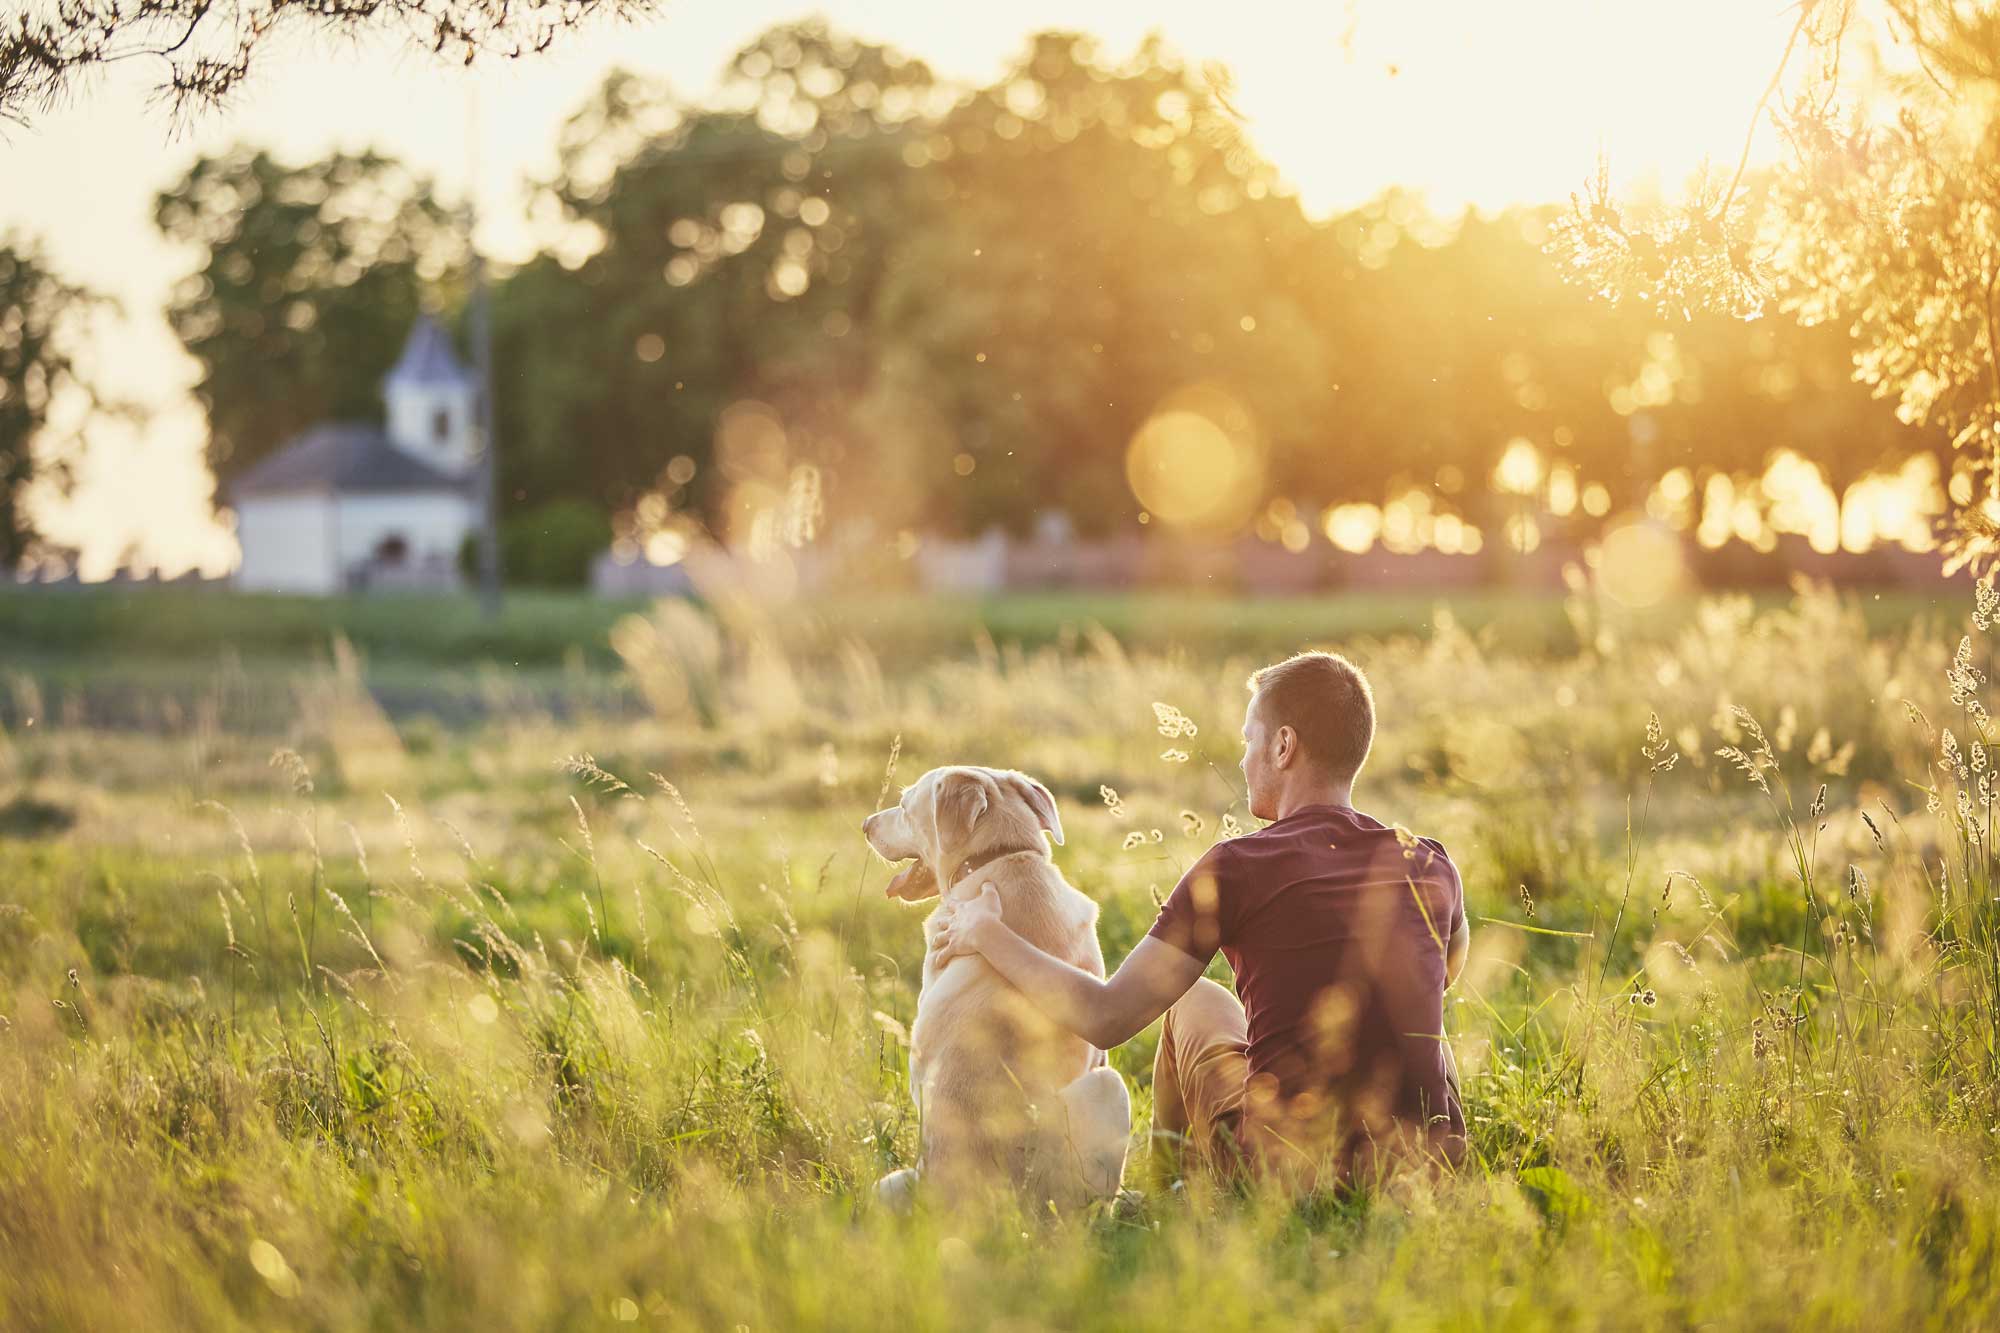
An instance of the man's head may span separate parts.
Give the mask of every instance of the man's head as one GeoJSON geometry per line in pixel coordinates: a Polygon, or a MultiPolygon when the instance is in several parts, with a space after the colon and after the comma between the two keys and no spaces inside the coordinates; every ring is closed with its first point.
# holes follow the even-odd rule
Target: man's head
{"type": "Polygon", "coordinates": [[[1316,651],[1299,654],[1255,672],[1248,681],[1251,696],[1243,729],[1245,753],[1242,763],[1252,816],[1272,820],[1294,805],[1310,803],[1298,797],[1337,794],[1343,800],[1368,755],[1375,729],[1373,693],[1359,669],[1338,654],[1316,651]]]}

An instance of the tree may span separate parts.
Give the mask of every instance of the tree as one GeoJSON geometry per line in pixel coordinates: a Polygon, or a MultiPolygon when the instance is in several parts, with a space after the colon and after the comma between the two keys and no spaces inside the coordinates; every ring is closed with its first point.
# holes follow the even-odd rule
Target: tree
{"type": "Polygon", "coordinates": [[[1747,188],[1741,162],[1731,178],[1705,172],[1677,205],[1634,209],[1613,198],[1604,168],[1562,224],[1551,249],[1590,287],[1681,315],[1697,309],[1756,315],[1772,304],[1807,324],[1845,326],[1856,378],[1895,405],[1901,419],[1946,431],[1955,450],[1951,495],[1957,506],[1945,542],[1947,566],[1990,576],[2000,564],[2000,9],[1963,0],[1883,0],[1865,10],[1852,0],[1802,0],[1797,20],[1751,127],[1769,106],[1791,150],[1765,189],[1747,188]]]}
{"type": "Polygon", "coordinates": [[[621,19],[654,12],[654,0],[336,0],[29,0],[0,23],[0,120],[26,121],[32,114],[73,99],[83,81],[113,65],[139,59],[164,71],[156,91],[177,118],[219,106],[246,77],[269,41],[313,32],[355,39],[382,34],[469,65],[479,56],[515,58],[547,48],[558,34],[599,16],[621,19]]]}
{"type": "Polygon", "coordinates": [[[563,132],[562,172],[546,192],[565,220],[598,243],[579,263],[540,258],[515,273],[496,294],[496,348],[505,491],[518,504],[582,495],[624,511],[656,491],[725,530],[732,497],[784,487],[791,467],[860,460],[851,412],[866,396],[881,350],[870,341],[871,311],[893,247],[925,227],[928,216],[902,152],[916,118],[932,109],[932,78],[923,65],[809,22],[777,27],[742,49],[732,62],[725,106],[689,107],[664,88],[615,74],[563,132]],[[741,402],[767,406],[785,421],[781,447],[758,449],[742,431],[717,448],[726,409],[741,402]]]}
{"type": "Polygon", "coordinates": [[[1047,31],[997,81],[966,98],[922,141],[917,158],[935,221],[907,241],[880,310],[883,337],[921,359],[938,409],[958,427],[956,441],[926,459],[936,497],[926,513],[934,525],[976,530],[996,521],[1019,529],[1041,508],[1064,508],[1088,531],[1135,520],[1140,507],[1128,488],[1124,449],[1157,407],[1178,391],[1197,391],[1255,406],[1249,426],[1276,470],[1308,448],[1318,432],[1312,406],[1325,386],[1318,320],[1298,299],[1311,233],[1294,200],[1277,192],[1274,170],[1243,145],[1208,79],[1151,40],[1125,62],[1109,62],[1089,38],[1047,31]]]}
{"type": "Polygon", "coordinates": [[[99,300],[55,275],[31,248],[0,242],[0,571],[13,570],[30,551],[37,536],[25,504],[32,483],[66,485],[75,440],[50,438],[51,410],[63,394],[78,393],[95,402],[90,386],[79,372],[68,350],[82,333],[78,325],[99,300]]]}
{"type": "Polygon", "coordinates": [[[1487,485],[1514,440],[1527,438],[1572,485],[1600,487],[1613,514],[1645,506],[1663,472],[1752,480],[1782,447],[1819,459],[1834,487],[1930,443],[1848,381],[1843,344],[1831,331],[1594,301],[1537,256],[1555,218],[1549,209],[1442,220],[1396,190],[1324,225],[1309,222],[1237,131],[1223,79],[1153,43],[1118,61],[1075,33],[1040,33],[991,85],[947,89],[919,65],[810,23],[773,28],[736,55],[722,104],[696,108],[630,75],[612,78],[565,130],[563,171],[547,192],[588,253],[536,259],[499,291],[500,404],[510,504],[573,496],[659,519],[670,507],[727,534],[734,505],[770,500],[800,464],[821,469],[828,507],[893,527],[969,532],[997,523],[1021,530],[1041,508],[1065,509],[1088,531],[1134,523],[1142,503],[1127,483],[1126,448],[1158,409],[1183,395],[1244,408],[1262,456],[1256,505],[1317,506],[1426,491],[1434,508],[1489,527],[1520,506],[1487,485]]]}
{"type": "Polygon", "coordinates": [[[183,180],[156,198],[155,220],[163,235],[197,249],[199,267],[178,285],[166,315],[171,326],[203,370],[194,392],[208,413],[208,459],[219,480],[227,481],[280,447],[297,432],[322,419],[380,419],[379,385],[423,305],[452,304],[466,261],[463,228],[431,195],[429,183],[385,156],[342,154],[300,167],[288,167],[263,152],[240,151],[198,161],[183,180]]]}

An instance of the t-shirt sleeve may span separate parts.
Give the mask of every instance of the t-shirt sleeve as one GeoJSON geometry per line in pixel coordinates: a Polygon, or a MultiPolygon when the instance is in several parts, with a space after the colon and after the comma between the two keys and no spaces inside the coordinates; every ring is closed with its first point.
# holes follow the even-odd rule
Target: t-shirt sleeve
{"type": "Polygon", "coordinates": [[[1236,896],[1229,892],[1230,859],[1224,842],[1208,850],[1181,878],[1160,911],[1147,936],[1162,940],[1206,965],[1222,945],[1230,943],[1234,935],[1227,905],[1236,896]]]}
{"type": "Polygon", "coordinates": [[[1459,872],[1443,845],[1432,838],[1422,838],[1422,842],[1435,854],[1436,862],[1430,868],[1441,893],[1444,897],[1445,934],[1447,939],[1467,923],[1462,882],[1459,872]]]}

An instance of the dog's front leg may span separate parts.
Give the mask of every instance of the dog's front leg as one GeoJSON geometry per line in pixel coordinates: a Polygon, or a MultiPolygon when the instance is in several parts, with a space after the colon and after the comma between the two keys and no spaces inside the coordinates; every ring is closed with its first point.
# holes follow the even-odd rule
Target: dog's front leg
{"type": "Polygon", "coordinates": [[[882,1177],[877,1183],[876,1194],[879,1203],[899,1216],[907,1215],[914,1206],[919,1176],[917,1168],[903,1168],[882,1177]]]}

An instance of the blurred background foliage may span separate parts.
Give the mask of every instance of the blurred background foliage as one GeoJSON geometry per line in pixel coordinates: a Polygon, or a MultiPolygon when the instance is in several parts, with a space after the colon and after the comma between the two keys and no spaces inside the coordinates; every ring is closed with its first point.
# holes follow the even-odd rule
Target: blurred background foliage
{"type": "MultiPolygon", "coordinates": [[[[1086,36],[1044,32],[988,87],[948,87],[920,63],[812,22],[775,27],[736,55],[715,105],[697,105],[635,75],[612,76],[564,130],[560,172],[539,188],[533,209],[562,239],[502,278],[495,297],[503,505],[514,516],[563,500],[595,506],[629,531],[683,514],[730,541],[803,463],[819,469],[828,516],[947,534],[1029,529],[1040,511],[1062,509],[1085,535],[1130,528],[1144,507],[1128,476],[1128,445],[1176,395],[1205,395],[1238,411],[1231,438],[1246,458],[1241,501],[1210,517],[1236,527],[1277,496],[1304,513],[1416,491],[1478,529],[1501,525],[1514,498],[1493,478],[1516,442],[1529,442],[1536,481],[1562,474],[1578,536],[1645,504],[1660,478],[1679,467],[1697,499],[1711,476],[1753,480],[1785,449],[1815,464],[1835,497],[1865,475],[1946,450],[1943,434],[1906,424],[1853,379],[1852,344],[1839,328],[1602,302],[1545,257],[1555,208],[1442,218],[1400,191],[1328,220],[1311,221],[1237,131],[1223,72],[1195,67],[1156,43],[1113,62],[1086,36]]],[[[377,413],[376,386],[418,307],[461,308],[464,232],[420,178],[373,154],[289,167],[250,149],[199,164],[157,203],[159,227],[202,257],[174,303],[173,324],[205,371],[198,391],[215,426],[214,466],[225,483],[315,418],[377,413]]]]}

